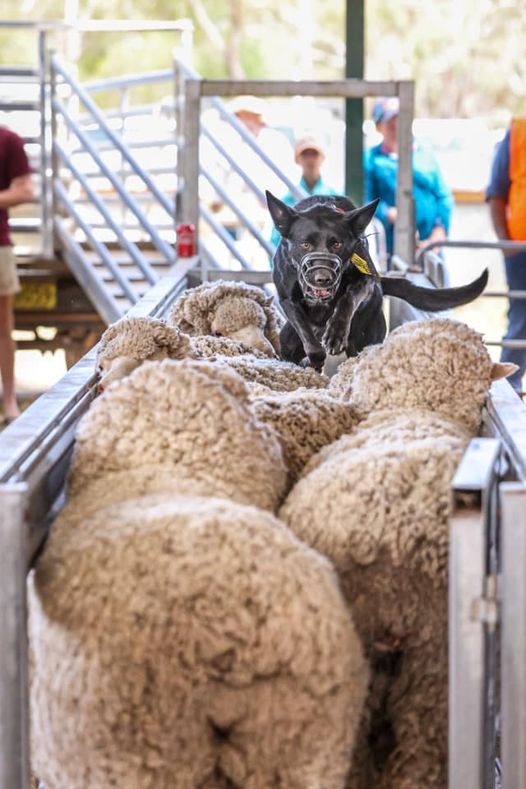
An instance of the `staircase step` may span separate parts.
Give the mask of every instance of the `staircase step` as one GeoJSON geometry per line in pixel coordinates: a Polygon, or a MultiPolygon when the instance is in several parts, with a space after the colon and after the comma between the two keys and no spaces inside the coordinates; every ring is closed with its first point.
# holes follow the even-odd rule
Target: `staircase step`
{"type": "MultiPolygon", "coordinates": [[[[126,280],[131,283],[132,287],[135,287],[142,282],[146,282],[147,281],[143,273],[138,270],[131,273],[126,272],[125,275],[126,280]]],[[[98,275],[103,282],[108,283],[115,281],[115,279],[110,271],[102,271],[98,270],[98,275]]],[[[155,271],[161,277],[166,275],[167,271],[155,271]]]]}
{"type": "MultiPolygon", "coordinates": [[[[111,256],[119,263],[133,262],[131,256],[127,251],[120,248],[117,249],[113,248],[113,249],[106,245],[111,256]]],[[[155,250],[140,250],[144,258],[151,262],[165,263],[166,265],[170,265],[163,254],[155,250]]],[[[87,258],[94,261],[99,261],[100,257],[96,251],[90,250],[83,250],[87,258]]]]}
{"type": "MultiPolygon", "coordinates": [[[[116,265],[125,273],[131,273],[137,270],[141,271],[140,266],[129,258],[125,260],[123,259],[120,260],[112,255],[111,256],[116,265]]],[[[161,261],[153,261],[146,258],[147,262],[151,268],[160,272],[167,273],[171,268],[171,264],[161,261]]],[[[88,259],[89,263],[95,270],[101,270],[106,268],[106,264],[101,259],[88,259]]]]}
{"type": "MultiPolygon", "coordinates": [[[[108,282],[105,286],[106,291],[115,298],[123,297],[127,302],[128,298],[124,294],[120,285],[115,282],[108,282]]],[[[141,280],[143,281],[133,283],[132,289],[138,297],[142,297],[151,286],[146,280],[141,280]]]]}

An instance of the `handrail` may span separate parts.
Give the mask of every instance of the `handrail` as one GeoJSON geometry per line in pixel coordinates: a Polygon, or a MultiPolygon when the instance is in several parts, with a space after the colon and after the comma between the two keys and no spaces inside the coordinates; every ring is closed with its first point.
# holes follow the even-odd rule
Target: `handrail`
{"type": "Polygon", "coordinates": [[[259,145],[253,134],[247,130],[245,126],[226,108],[223,101],[216,97],[212,97],[212,105],[216,107],[225,121],[229,123],[236,131],[242,139],[259,157],[283,182],[291,192],[295,199],[299,200],[307,196],[306,192],[283,173],[271,158],[259,145]]]}
{"type": "Polygon", "coordinates": [[[220,185],[218,181],[201,167],[200,171],[209,182],[226,205],[228,205],[231,209],[268,253],[272,257],[275,251],[274,245],[270,243],[248,217],[230,197],[225,189],[220,185]]]}
{"type": "Polygon", "coordinates": [[[146,84],[160,81],[173,80],[173,70],[168,69],[149,72],[146,74],[133,74],[101,80],[94,80],[83,83],[84,89],[91,93],[108,90],[112,90],[126,86],[132,86],[138,84],[146,84]]]}
{"type": "Polygon", "coordinates": [[[135,173],[139,176],[154,195],[162,206],[171,217],[173,216],[173,207],[168,199],[162,193],[148,174],[131,155],[128,149],[119,136],[110,128],[105,119],[103,114],[89,96],[71,77],[66,70],[61,67],[57,60],[56,55],[52,59],[53,66],[56,72],[60,75],[82,102],[97,122],[104,133],[113,143],[125,159],[133,168],[135,173]]]}
{"type": "Polygon", "coordinates": [[[201,123],[201,132],[207,137],[217,150],[225,159],[236,173],[238,173],[240,176],[251,189],[259,200],[263,202],[265,201],[265,194],[245,172],[242,168],[236,161],[234,157],[228,153],[222,144],[213,135],[207,128],[205,124],[201,123]]]}
{"type": "Polygon", "coordinates": [[[192,20],[185,18],[177,20],[113,20],[79,20],[74,25],[60,20],[4,20],[0,21],[0,28],[27,29],[39,31],[60,30],[77,30],[83,32],[115,32],[170,31],[193,32],[194,28],[192,20]]]}
{"type": "MultiPolygon", "coordinates": [[[[53,109],[61,114],[70,130],[75,134],[98,165],[102,173],[106,176],[128,207],[137,218],[142,227],[149,233],[155,246],[165,257],[169,263],[175,262],[175,254],[172,248],[161,238],[156,229],[148,220],[135,200],[127,191],[121,181],[104,162],[87,136],[77,126],[60,100],[53,98],[52,103],[53,109]]],[[[158,279],[151,267],[145,269],[145,275],[152,284],[158,279]]]]}
{"type": "Polygon", "coordinates": [[[16,78],[19,77],[38,77],[40,74],[39,70],[33,67],[1,66],[0,69],[0,77],[6,77],[12,76],[16,78]]]}
{"type": "Polygon", "coordinates": [[[213,229],[227,247],[231,253],[240,263],[243,269],[251,270],[253,268],[239,250],[228,232],[224,228],[215,218],[212,213],[204,206],[200,206],[200,213],[206,221],[213,229]]]}
{"type": "Polygon", "coordinates": [[[62,160],[68,167],[72,173],[79,182],[92,202],[115,234],[122,246],[130,255],[133,261],[140,269],[142,273],[146,275],[151,268],[149,262],[134,243],[128,239],[117,224],[101,199],[91,187],[84,176],[73,163],[57,140],[54,140],[54,149],[62,160]]]}
{"type": "MultiPolygon", "coordinates": [[[[128,149],[132,151],[147,148],[159,148],[165,146],[175,146],[175,142],[171,139],[165,138],[163,139],[154,139],[146,141],[142,140],[134,141],[130,140],[126,142],[128,149]]],[[[110,143],[97,144],[97,150],[101,152],[111,151],[115,150],[114,146],[110,143]]],[[[173,168],[161,167],[152,167],[148,170],[150,174],[157,172],[173,172],[173,168]]],[[[70,152],[71,155],[83,153],[84,149],[80,146],[73,148],[70,152]]],[[[85,175],[95,174],[99,169],[90,171],[86,169],[85,175]]]]}
{"type": "Polygon", "coordinates": [[[422,260],[426,252],[437,247],[444,248],[459,248],[482,249],[496,249],[514,251],[526,250],[526,241],[513,241],[509,240],[487,241],[469,241],[461,240],[444,239],[429,241],[422,245],[415,259],[415,266],[421,270],[422,266],[422,260]]]}
{"type": "Polygon", "coordinates": [[[113,296],[108,289],[94,289],[92,280],[89,276],[90,268],[84,251],[65,226],[64,221],[58,217],[54,217],[54,230],[63,247],[74,258],[69,260],[69,265],[73,272],[75,277],[92,302],[97,304],[97,310],[104,321],[109,324],[121,317],[122,312],[113,296]]]}

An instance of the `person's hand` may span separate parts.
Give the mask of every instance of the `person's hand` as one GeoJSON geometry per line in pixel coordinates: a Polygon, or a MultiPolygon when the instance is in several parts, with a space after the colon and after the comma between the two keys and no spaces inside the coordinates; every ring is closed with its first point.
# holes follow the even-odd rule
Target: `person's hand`
{"type": "Polygon", "coordinates": [[[396,222],[397,216],[397,209],[394,205],[388,209],[387,214],[387,219],[390,224],[394,224],[396,222]]]}
{"type": "MultiPolygon", "coordinates": [[[[418,239],[416,247],[417,251],[419,251],[430,242],[435,241],[441,241],[446,239],[446,234],[444,228],[441,226],[435,226],[429,237],[426,239],[418,239]]],[[[436,247],[427,248],[432,250],[430,251],[436,252],[440,248],[436,247]]]]}

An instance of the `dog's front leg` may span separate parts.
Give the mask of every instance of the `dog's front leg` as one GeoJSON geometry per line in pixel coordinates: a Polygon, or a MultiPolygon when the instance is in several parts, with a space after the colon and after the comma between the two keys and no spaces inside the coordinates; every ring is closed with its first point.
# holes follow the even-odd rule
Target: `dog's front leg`
{"type": "Polygon", "coordinates": [[[289,299],[281,299],[280,303],[284,311],[287,318],[297,333],[302,343],[307,358],[310,365],[316,370],[321,371],[326,357],[326,353],[321,344],[315,337],[307,315],[301,305],[289,299]]]}
{"type": "Polygon", "coordinates": [[[345,291],[340,295],[334,311],[328,323],[322,338],[322,345],[328,354],[335,355],[342,353],[346,349],[353,316],[362,302],[371,296],[374,288],[374,278],[365,275],[362,281],[348,285],[345,291]]]}

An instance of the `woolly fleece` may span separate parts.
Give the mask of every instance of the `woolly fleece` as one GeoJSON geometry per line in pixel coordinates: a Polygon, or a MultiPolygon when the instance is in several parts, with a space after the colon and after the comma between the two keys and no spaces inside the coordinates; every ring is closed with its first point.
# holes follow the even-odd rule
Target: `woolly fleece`
{"type": "Polygon", "coordinates": [[[273,297],[267,297],[261,288],[241,282],[231,282],[219,280],[213,283],[206,282],[195,288],[186,290],[174,305],[168,319],[169,323],[192,335],[207,335],[220,334],[240,341],[263,350],[269,355],[280,354],[279,333],[282,321],[278,312],[273,306],[273,297]],[[246,332],[247,327],[258,328],[257,339],[254,331],[246,332]]]}
{"type": "Polygon", "coordinates": [[[294,538],[287,528],[267,512],[222,500],[186,495],[160,494],[134,499],[104,508],[87,518],[78,508],[60,515],[30,583],[30,634],[35,667],[31,698],[33,763],[47,789],[195,789],[199,787],[258,789],[342,789],[367,683],[367,669],[333,570],[328,561],[294,538]]]}
{"type": "Polygon", "coordinates": [[[329,380],[326,376],[309,367],[303,368],[292,363],[274,359],[256,359],[250,356],[240,356],[221,359],[234,370],[248,382],[264,386],[271,390],[279,392],[291,392],[301,387],[311,389],[321,389],[327,387],[329,380]]]}
{"type": "Polygon", "coordinates": [[[332,443],[320,449],[304,469],[304,475],[326,462],[335,459],[337,455],[355,449],[374,446],[385,447],[411,441],[455,437],[464,442],[466,448],[472,435],[458,423],[427,411],[416,410],[394,413],[388,410],[373,413],[363,420],[355,423],[354,427],[332,443]]]}
{"type": "Polygon", "coordinates": [[[491,383],[493,363],[480,335],[462,323],[448,319],[432,319],[406,324],[394,330],[382,344],[369,347],[356,358],[343,363],[329,386],[339,391],[345,390],[344,396],[351,399],[354,406],[365,415],[378,409],[428,409],[460,423],[475,435],[479,429],[482,409],[491,383]]]}
{"type": "Polygon", "coordinates": [[[285,476],[276,435],[251,415],[245,384],[235,373],[217,364],[166,361],[147,363],[100,396],[80,424],[71,472],[68,501],[54,524],[50,538],[29,582],[30,630],[33,669],[31,699],[34,767],[49,789],[98,789],[113,786],[141,789],[245,788],[342,789],[369,677],[360,646],[331,564],[298,540],[275,517],[253,507],[207,496],[217,492],[273,506],[275,499],[259,491],[268,475],[279,488],[285,476]],[[248,454],[256,454],[259,463],[248,467],[248,454]]]}
{"type": "Polygon", "coordinates": [[[268,358],[268,355],[257,349],[249,346],[241,342],[236,341],[227,337],[217,337],[208,335],[188,337],[196,355],[200,358],[208,358],[218,356],[248,356],[258,358],[268,358]]]}
{"type": "Polygon", "coordinates": [[[466,436],[445,435],[426,439],[385,443],[373,439],[358,448],[335,452],[325,451],[326,460],[316,467],[315,457],[310,470],[293,488],[279,514],[298,537],[330,558],[336,567],[359,634],[373,671],[367,706],[349,788],[356,789],[412,789],[445,789],[447,782],[447,587],[448,519],[450,512],[450,482],[466,445],[466,436]]]}
{"type": "Polygon", "coordinates": [[[191,358],[197,355],[188,336],[160,320],[149,318],[123,318],[110,326],[105,330],[97,347],[96,366],[101,374],[100,386],[104,388],[114,381],[119,380],[129,374],[147,359],[152,361],[167,358],[178,359],[191,358]]]}
{"type": "Polygon", "coordinates": [[[282,393],[273,392],[266,395],[252,397],[252,409],[259,420],[272,426],[281,437],[284,450],[284,458],[289,471],[289,483],[293,484],[310,458],[319,450],[352,429],[357,424],[357,417],[352,407],[347,403],[337,399],[326,390],[317,390],[313,389],[282,393]]]}
{"type": "Polygon", "coordinates": [[[68,495],[74,496],[111,472],[122,471],[153,477],[164,470],[175,479],[189,478],[206,484],[210,495],[221,496],[275,511],[285,491],[286,473],[279,438],[273,430],[257,420],[251,411],[246,384],[237,374],[224,365],[188,360],[177,362],[165,360],[161,362],[146,362],[127,378],[112,384],[92,405],[88,413],[79,423],[68,485],[68,495]]]}

